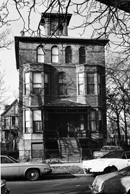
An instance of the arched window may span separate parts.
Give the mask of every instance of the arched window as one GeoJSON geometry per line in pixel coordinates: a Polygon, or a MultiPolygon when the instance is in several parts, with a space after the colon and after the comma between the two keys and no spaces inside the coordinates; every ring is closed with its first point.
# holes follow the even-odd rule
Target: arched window
{"type": "Polygon", "coordinates": [[[65,50],[65,63],[72,63],[72,53],[71,46],[67,46],[65,50]]]}
{"type": "Polygon", "coordinates": [[[59,54],[58,47],[57,46],[53,46],[52,48],[51,55],[52,59],[52,63],[58,63],[59,59],[59,54]]]}
{"type": "Polygon", "coordinates": [[[85,46],[84,48],[83,46],[79,48],[79,64],[81,64],[85,63],[86,59],[85,50],[85,46]]]}
{"type": "Polygon", "coordinates": [[[66,73],[64,72],[60,72],[58,75],[58,82],[59,86],[58,90],[59,88],[58,94],[61,95],[67,95],[67,91],[66,82],[66,73]]]}
{"type": "Polygon", "coordinates": [[[37,62],[40,63],[44,63],[44,53],[43,46],[38,46],[37,49],[37,62]]]}

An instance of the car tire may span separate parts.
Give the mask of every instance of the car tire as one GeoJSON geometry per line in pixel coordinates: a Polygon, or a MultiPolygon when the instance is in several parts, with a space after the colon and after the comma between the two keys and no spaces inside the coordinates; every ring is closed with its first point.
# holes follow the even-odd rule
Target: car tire
{"type": "Polygon", "coordinates": [[[129,194],[130,194],[130,190],[126,193],[129,194]]]}
{"type": "Polygon", "coordinates": [[[106,167],[104,170],[104,174],[113,172],[117,171],[117,168],[114,166],[110,166],[112,167],[106,167]]]}
{"type": "Polygon", "coordinates": [[[110,169],[111,172],[113,172],[117,171],[117,168],[114,166],[113,165],[110,169]]]}
{"type": "Polygon", "coordinates": [[[26,178],[31,181],[35,181],[39,179],[40,175],[39,170],[35,169],[29,169],[26,174],[26,178]]]}

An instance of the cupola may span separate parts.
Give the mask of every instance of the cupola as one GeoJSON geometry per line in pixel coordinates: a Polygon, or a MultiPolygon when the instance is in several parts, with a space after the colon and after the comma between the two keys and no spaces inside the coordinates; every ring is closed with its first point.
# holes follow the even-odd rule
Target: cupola
{"type": "Polygon", "coordinates": [[[44,35],[48,36],[52,35],[57,36],[68,36],[68,27],[72,14],[65,14],[61,13],[63,14],[57,13],[42,13],[41,15],[40,26],[43,26],[44,28],[44,35]]]}

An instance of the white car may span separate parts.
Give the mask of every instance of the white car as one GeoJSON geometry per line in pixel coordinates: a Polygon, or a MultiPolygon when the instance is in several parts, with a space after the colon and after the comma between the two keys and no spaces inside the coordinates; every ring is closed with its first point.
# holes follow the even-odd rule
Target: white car
{"type": "Polygon", "coordinates": [[[130,151],[112,151],[114,152],[110,152],[104,156],[100,158],[88,160],[83,160],[82,166],[85,174],[92,173],[96,174],[105,173],[113,172],[121,169],[128,166],[129,164],[130,166],[130,151]]]}
{"type": "Polygon", "coordinates": [[[130,166],[127,167],[122,169],[116,172],[106,174],[97,176],[96,177],[93,182],[89,187],[90,188],[92,193],[95,194],[103,193],[104,194],[130,194],[130,166]]]}
{"type": "Polygon", "coordinates": [[[23,162],[19,162],[15,159],[14,158],[9,156],[2,155],[0,156],[1,164],[1,177],[3,178],[7,178],[16,177],[16,178],[20,177],[24,177],[28,179],[28,180],[35,181],[39,179],[42,175],[48,174],[52,172],[50,165],[41,162],[41,163],[23,162]]]}

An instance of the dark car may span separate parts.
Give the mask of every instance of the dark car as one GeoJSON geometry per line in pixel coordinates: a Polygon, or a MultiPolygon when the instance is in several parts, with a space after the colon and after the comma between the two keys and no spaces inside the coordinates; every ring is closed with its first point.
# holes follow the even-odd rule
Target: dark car
{"type": "Polygon", "coordinates": [[[97,176],[94,180],[92,184],[91,186],[90,184],[90,188],[93,194],[97,194],[101,193],[106,194],[130,194],[130,166],[127,167],[122,169],[116,172],[106,174],[97,176]]]}

